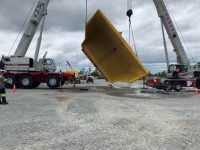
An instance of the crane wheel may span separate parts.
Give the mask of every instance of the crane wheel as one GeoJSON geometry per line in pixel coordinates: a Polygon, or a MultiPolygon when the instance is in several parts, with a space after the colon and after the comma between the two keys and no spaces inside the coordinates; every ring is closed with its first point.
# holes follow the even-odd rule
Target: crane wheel
{"type": "Polygon", "coordinates": [[[175,89],[173,89],[177,92],[181,91],[183,87],[182,86],[180,83],[178,83],[175,85],[175,89]]]}
{"type": "Polygon", "coordinates": [[[6,84],[6,88],[10,88],[9,89],[13,88],[14,85],[16,81],[15,76],[11,75],[5,75],[5,78],[8,80],[9,84],[6,84]]]}
{"type": "Polygon", "coordinates": [[[33,88],[33,78],[30,76],[26,75],[21,77],[20,76],[19,83],[19,87],[24,89],[28,89],[33,88]]]}
{"type": "Polygon", "coordinates": [[[48,87],[52,89],[55,89],[59,87],[60,85],[60,80],[58,76],[52,75],[48,77],[47,82],[46,82],[48,87]]]}

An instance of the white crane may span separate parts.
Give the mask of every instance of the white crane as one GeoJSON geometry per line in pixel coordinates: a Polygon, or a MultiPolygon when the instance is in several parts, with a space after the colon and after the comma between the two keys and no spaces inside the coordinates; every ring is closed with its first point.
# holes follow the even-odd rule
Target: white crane
{"type": "Polygon", "coordinates": [[[164,1],[165,0],[153,0],[153,1],[155,5],[159,16],[161,21],[163,36],[165,49],[166,59],[168,67],[168,73],[173,73],[173,72],[178,66],[181,70],[180,74],[181,73],[183,73],[183,75],[188,77],[190,78],[196,75],[198,77],[200,77],[200,66],[199,64],[195,65],[191,65],[186,53],[182,44],[171,17],[164,1]],[[169,65],[169,60],[167,52],[166,42],[165,41],[164,30],[163,26],[164,26],[168,35],[177,57],[177,63],[179,64],[175,64],[169,65]],[[187,73],[189,74],[186,74],[187,73]]]}
{"type": "Polygon", "coordinates": [[[41,43],[43,30],[44,26],[45,18],[47,14],[47,8],[50,1],[51,0],[38,0],[37,6],[36,6],[30,19],[23,35],[13,56],[9,56],[5,57],[3,56],[0,62],[0,69],[1,69],[6,71],[2,74],[11,82],[10,88],[15,85],[21,88],[35,88],[41,84],[39,83],[47,83],[48,87],[51,88],[55,88],[59,87],[63,85],[65,81],[72,80],[76,79],[74,75],[60,72],[56,72],[56,67],[53,59],[49,58],[46,58],[47,52],[45,53],[44,57],[38,60],[38,57],[41,43]],[[26,54],[30,44],[31,43],[36,32],[41,22],[42,21],[40,32],[36,48],[34,59],[29,57],[25,57],[26,54]]]}
{"type": "Polygon", "coordinates": [[[179,64],[189,65],[190,63],[185,51],[178,34],[173,23],[166,6],[163,0],[153,0],[157,9],[158,15],[160,17],[161,21],[163,24],[169,36],[171,42],[174,48],[174,50],[177,56],[177,60],[179,64]]]}
{"type": "Polygon", "coordinates": [[[52,72],[56,71],[56,69],[55,64],[53,59],[40,59],[38,62],[38,57],[41,43],[43,30],[46,16],[47,14],[47,8],[50,1],[51,0],[38,0],[38,2],[29,21],[24,33],[13,56],[9,57],[4,57],[0,60],[6,65],[4,65],[4,69],[8,71],[47,71],[52,72]],[[41,23],[40,35],[39,36],[36,47],[34,59],[33,58],[25,57],[26,54],[35,34],[40,24],[41,23]]]}

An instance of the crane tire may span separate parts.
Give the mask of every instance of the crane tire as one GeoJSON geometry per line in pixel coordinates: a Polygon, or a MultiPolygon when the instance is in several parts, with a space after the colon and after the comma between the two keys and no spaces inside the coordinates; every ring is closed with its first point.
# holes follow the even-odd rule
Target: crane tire
{"type": "Polygon", "coordinates": [[[60,85],[60,80],[58,76],[54,75],[50,75],[47,80],[47,82],[46,82],[48,87],[51,89],[55,89],[59,87],[60,85]]]}
{"type": "Polygon", "coordinates": [[[19,80],[19,87],[25,89],[29,89],[33,88],[33,78],[32,77],[28,75],[23,75],[25,76],[21,76],[19,80]]]}
{"type": "Polygon", "coordinates": [[[175,85],[175,89],[173,89],[177,92],[181,91],[183,87],[182,86],[180,83],[176,83],[175,85]]]}

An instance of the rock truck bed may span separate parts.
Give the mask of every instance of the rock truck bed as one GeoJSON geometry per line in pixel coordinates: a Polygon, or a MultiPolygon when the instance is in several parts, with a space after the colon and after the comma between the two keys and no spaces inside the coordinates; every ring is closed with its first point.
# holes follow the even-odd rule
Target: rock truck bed
{"type": "Polygon", "coordinates": [[[147,71],[144,66],[138,58],[134,53],[132,49],[125,40],[122,36],[115,28],[101,10],[98,10],[89,21],[86,25],[86,33],[84,42],[82,44],[83,51],[90,60],[105,78],[108,82],[113,83],[119,81],[131,83],[147,75],[147,71]]]}

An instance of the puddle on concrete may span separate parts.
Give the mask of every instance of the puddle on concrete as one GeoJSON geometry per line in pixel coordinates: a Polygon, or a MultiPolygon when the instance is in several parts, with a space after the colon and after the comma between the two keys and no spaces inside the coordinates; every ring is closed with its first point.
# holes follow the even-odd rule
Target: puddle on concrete
{"type": "Polygon", "coordinates": [[[59,101],[63,101],[67,100],[67,98],[63,96],[60,96],[55,98],[59,101]]]}
{"type": "Polygon", "coordinates": [[[133,93],[128,93],[124,95],[127,96],[134,96],[132,97],[136,96],[134,97],[148,98],[152,96],[152,94],[147,93],[143,93],[140,91],[136,91],[133,93]]]}

